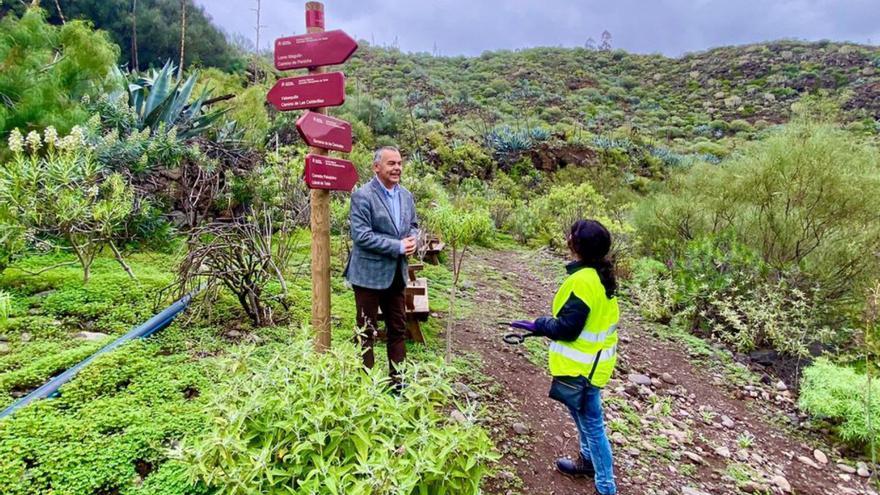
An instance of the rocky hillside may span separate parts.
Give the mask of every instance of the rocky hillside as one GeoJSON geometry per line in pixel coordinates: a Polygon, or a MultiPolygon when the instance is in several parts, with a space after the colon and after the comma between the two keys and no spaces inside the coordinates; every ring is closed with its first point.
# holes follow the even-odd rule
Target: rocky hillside
{"type": "Polygon", "coordinates": [[[658,55],[636,55],[621,51],[550,48],[488,52],[476,58],[452,57],[433,57],[427,54],[405,54],[393,49],[363,47],[345,69],[358,91],[390,104],[387,110],[401,112],[400,118],[459,124],[464,134],[499,124],[530,126],[540,124],[599,132],[626,126],[651,135],[668,139],[705,136],[713,139],[750,132],[756,128],[785,121],[791,113],[791,104],[807,94],[822,94],[836,101],[856,128],[877,133],[880,116],[880,47],[826,42],[779,41],[765,44],[718,48],[673,59],[658,55]]]}

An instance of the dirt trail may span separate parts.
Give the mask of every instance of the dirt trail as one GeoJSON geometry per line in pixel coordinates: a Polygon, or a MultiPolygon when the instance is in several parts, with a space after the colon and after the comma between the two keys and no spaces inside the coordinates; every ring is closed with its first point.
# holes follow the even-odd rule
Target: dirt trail
{"type": "MultiPolygon", "coordinates": [[[[625,314],[621,322],[622,353],[617,371],[605,391],[606,421],[616,425],[612,439],[620,494],[689,495],[751,493],[841,494],[875,494],[864,478],[835,466],[841,457],[818,440],[797,440],[774,418],[783,417],[793,404],[787,393],[761,387],[745,390],[727,385],[721,373],[703,365],[695,366],[684,345],[662,340],[632,314],[625,314]],[[823,453],[828,457],[827,465],[820,462],[823,453]],[[817,461],[813,449],[822,449],[817,461]],[[634,383],[650,378],[651,384],[634,383]]],[[[473,285],[468,295],[476,307],[471,316],[457,324],[456,349],[480,354],[483,373],[489,377],[489,384],[474,383],[490,406],[494,439],[503,456],[500,473],[486,485],[488,494],[593,494],[592,481],[568,479],[554,471],[555,457],[577,454],[577,436],[566,409],[546,396],[551,381],[544,368],[529,361],[525,348],[505,345],[500,338],[507,328],[500,322],[546,314],[562,271],[561,262],[533,253],[481,251],[470,257],[469,279],[473,285]]]]}

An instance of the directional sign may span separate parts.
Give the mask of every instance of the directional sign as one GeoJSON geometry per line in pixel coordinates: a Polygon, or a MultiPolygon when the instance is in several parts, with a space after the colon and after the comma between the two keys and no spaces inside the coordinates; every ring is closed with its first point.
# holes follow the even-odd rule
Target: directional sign
{"type": "Polygon", "coordinates": [[[358,175],[353,163],[349,161],[320,155],[307,154],[304,172],[305,181],[310,189],[322,189],[346,191],[351,191],[356,184],[358,179],[358,175]]]}
{"type": "Polygon", "coordinates": [[[350,123],[345,121],[315,112],[307,111],[297,120],[296,125],[297,130],[309,146],[344,152],[350,152],[352,148],[352,132],[350,123]]]}
{"type": "Polygon", "coordinates": [[[358,47],[357,42],[341,30],[334,30],[321,33],[314,33],[280,38],[275,41],[274,59],[275,67],[280,70],[286,70],[339,64],[344,63],[354,52],[358,47]]]}
{"type": "Polygon", "coordinates": [[[341,105],[345,100],[344,75],[340,71],[321,74],[312,74],[305,76],[279,79],[268,94],[267,99],[275,108],[281,111],[285,111],[341,105]]]}

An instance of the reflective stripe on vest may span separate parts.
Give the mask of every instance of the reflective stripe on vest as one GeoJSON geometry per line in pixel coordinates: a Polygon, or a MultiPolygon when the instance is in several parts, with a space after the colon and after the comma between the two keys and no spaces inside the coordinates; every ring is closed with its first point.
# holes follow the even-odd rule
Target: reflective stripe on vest
{"type": "Polygon", "coordinates": [[[587,342],[594,343],[599,343],[604,342],[606,338],[614,334],[617,330],[617,324],[613,324],[608,330],[598,333],[593,333],[586,330],[583,330],[577,339],[583,340],[587,342]]]}
{"type": "MultiPolygon", "coordinates": [[[[557,342],[552,342],[549,349],[552,352],[558,353],[566,358],[591,367],[596,361],[596,354],[591,354],[583,353],[577,350],[559,343],[557,342]]],[[[598,362],[606,361],[612,358],[616,355],[616,350],[617,346],[616,344],[610,348],[600,351],[600,357],[598,362]]]]}

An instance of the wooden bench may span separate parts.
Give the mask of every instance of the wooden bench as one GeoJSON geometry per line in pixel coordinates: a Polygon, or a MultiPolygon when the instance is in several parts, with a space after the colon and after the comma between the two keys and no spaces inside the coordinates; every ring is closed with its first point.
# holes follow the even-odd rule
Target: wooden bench
{"type": "MultiPolygon", "coordinates": [[[[405,290],[405,300],[407,323],[406,322],[408,338],[423,344],[425,340],[420,327],[420,322],[425,322],[430,315],[429,302],[427,290],[428,284],[426,278],[417,278],[416,273],[425,267],[421,264],[409,264],[407,287],[405,290]]],[[[379,330],[379,338],[384,340],[386,337],[384,330],[379,330]]],[[[381,320],[382,313],[380,307],[379,314],[381,320]]]]}
{"type": "Polygon", "coordinates": [[[426,241],[427,246],[424,253],[424,261],[435,265],[439,264],[439,253],[445,248],[445,244],[437,236],[431,236],[426,241]]]}

